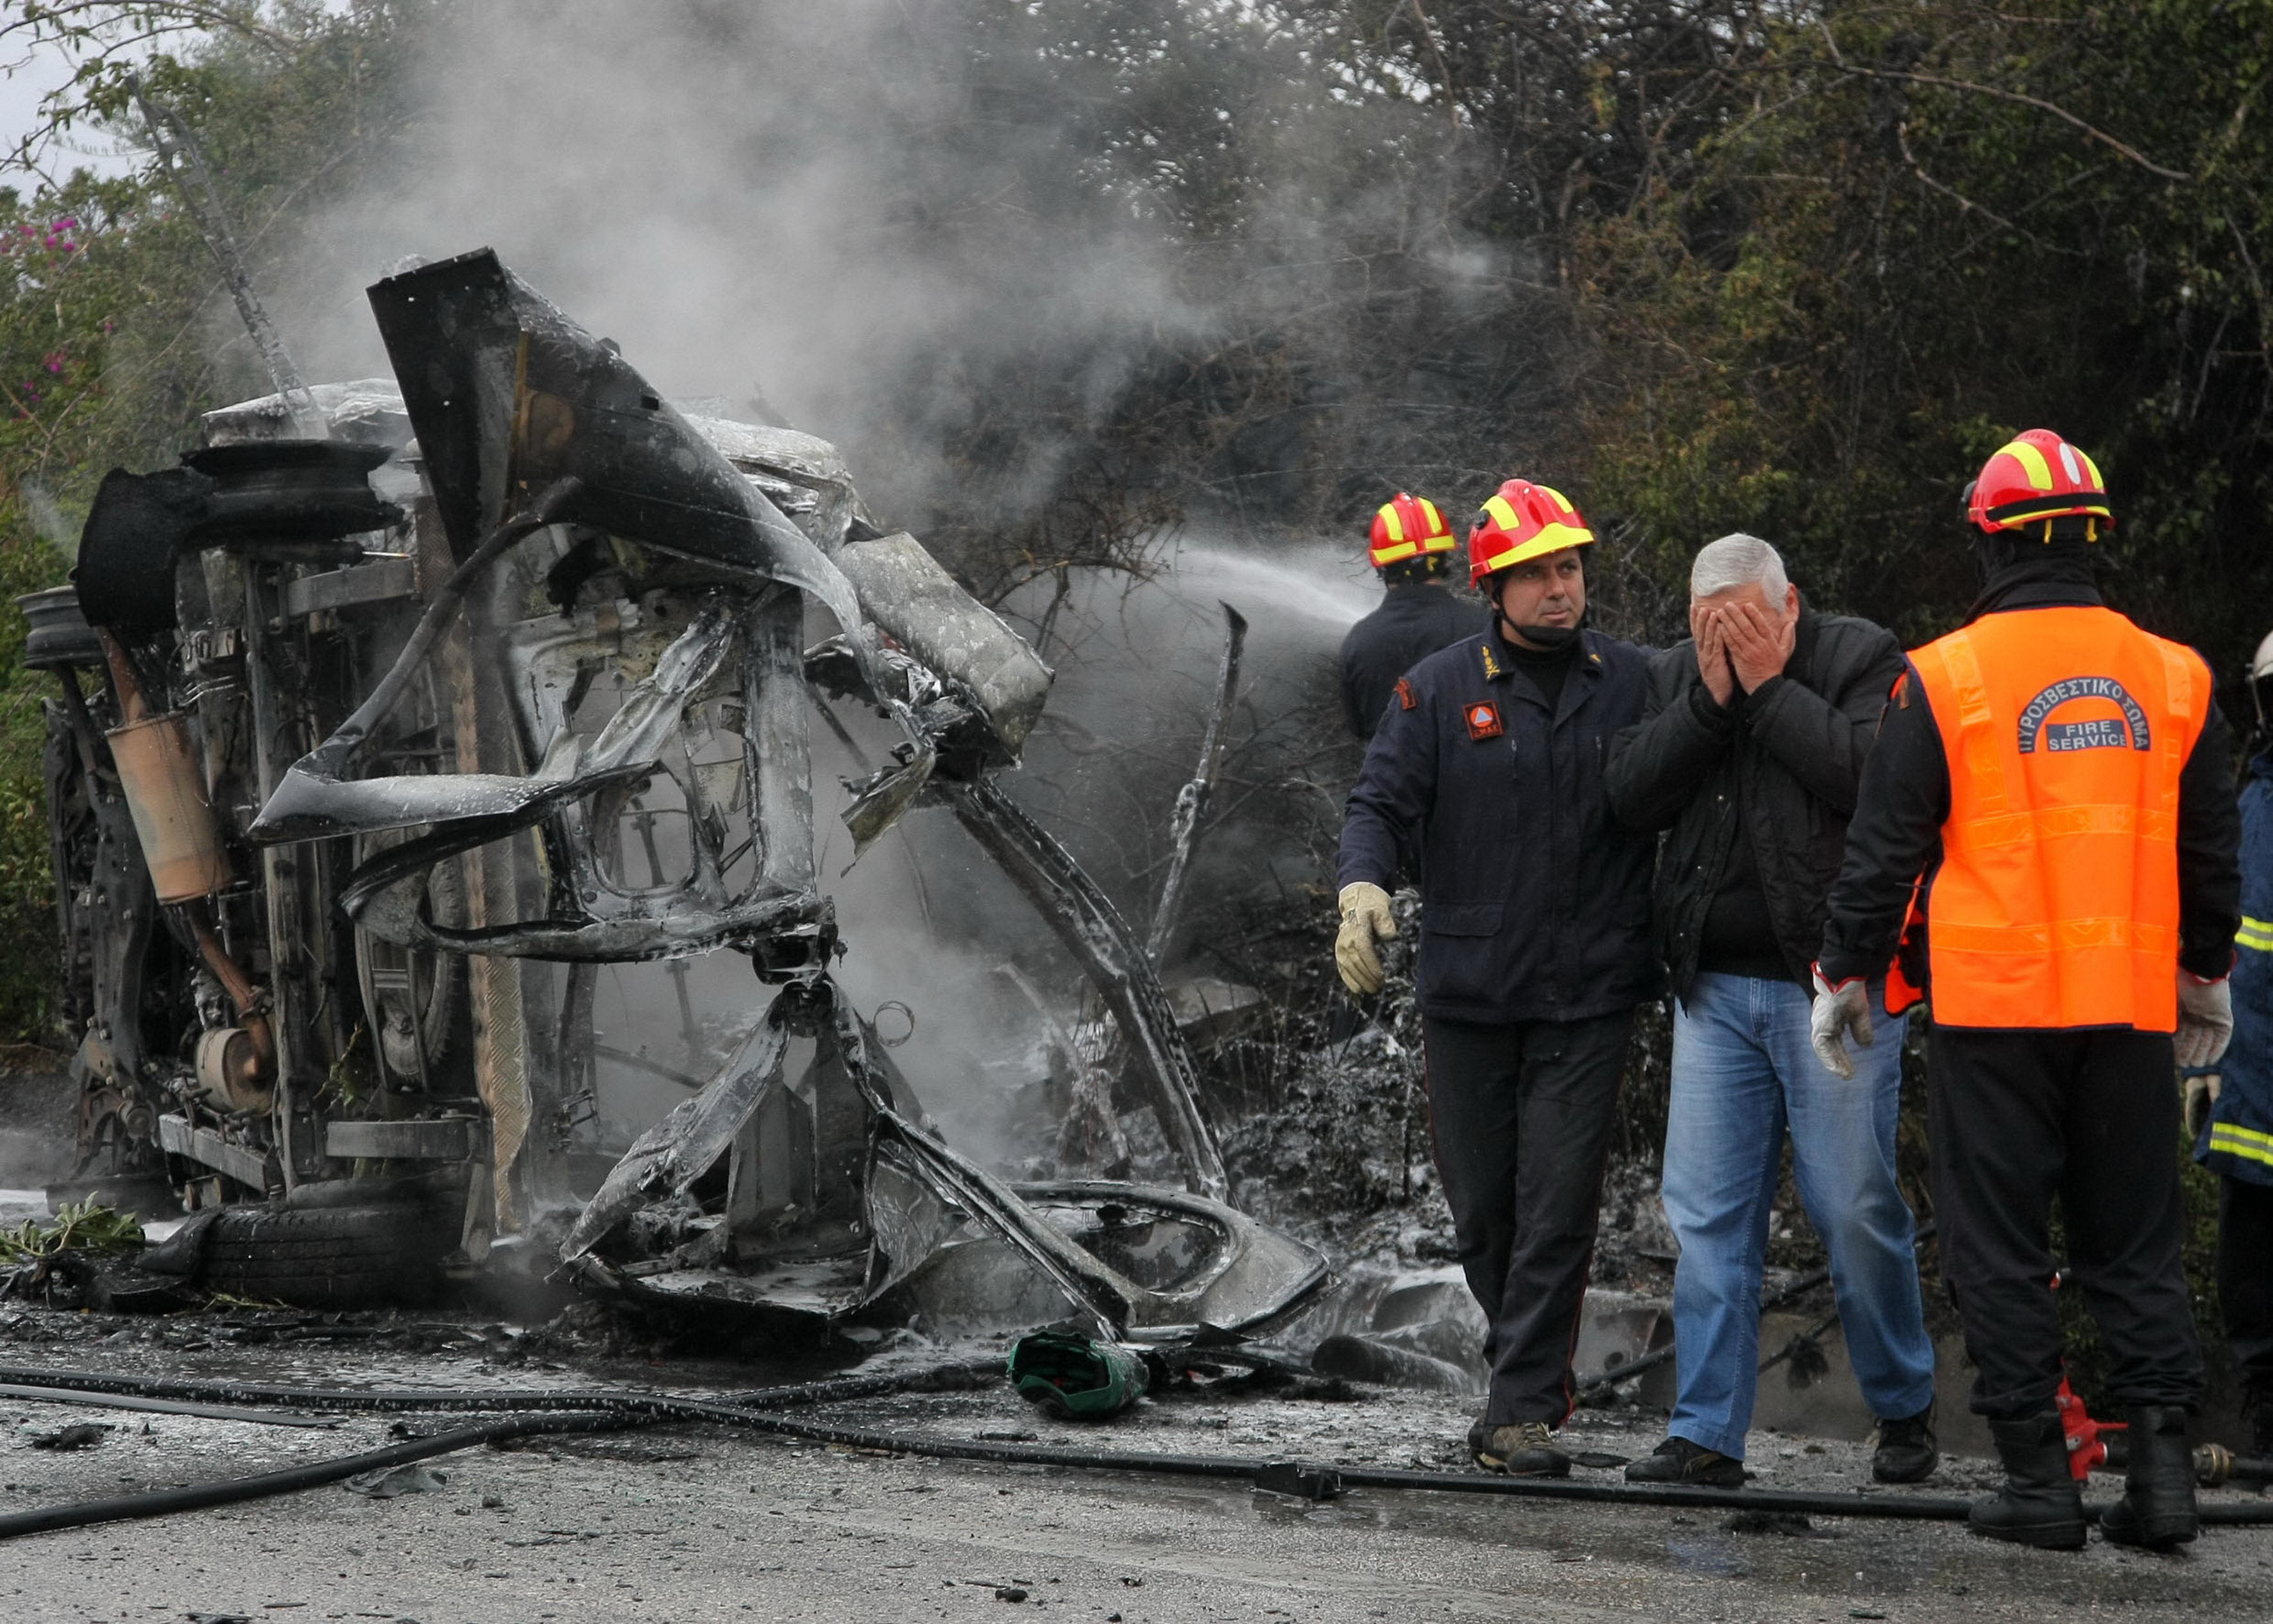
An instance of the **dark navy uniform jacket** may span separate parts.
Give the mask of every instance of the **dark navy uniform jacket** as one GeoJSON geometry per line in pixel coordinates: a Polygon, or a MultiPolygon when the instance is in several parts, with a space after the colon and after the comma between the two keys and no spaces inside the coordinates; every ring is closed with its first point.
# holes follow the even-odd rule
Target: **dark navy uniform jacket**
{"type": "Polygon", "coordinates": [[[1458,596],[1445,586],[1429,582],[1389,587],[1381,605],[1352,626],[1340,648],[1339,665],[1345,717],[1351,732],[1362,741],[1371,738],[1391,699],[1396,681],[1420,661],[1462,638],[1482,633],[1489,627],[1490,611],[1478,598],[1458,596]]]}
{"type": "Polygon", "coordinates": [[[2220,1174],[2260,1185],[2273,1185],[2273,752],[2254,757],[2240,796],[2240,929],[2235,937],[2231,984],[2235,1021],[2233,1037],[2219,1065],[2208,1068],[2221,1074],[2221,1091],[2196,1149],[2197,1158],[2220,1174]]]}
{"type": "Polygon", "coordinates": [[[1648,650],[1587,630],[1551,717],[1538,688],[1508,657],[1496,628],[1431,655],[1406,674],[1383,715],[1345,811],[1337,885],[1363,880],[1393,889],[1413,852],[1424,902],[1417,976],[1422,1012],[1434,1018],[1486,1023],[1575,1020],[1623,1012],[1662,992],[1662,977],[1650,934],[1654,835],[1629,830],[1612,819],[1603,785],[1611,739],[1642,715],[1648,650]]]}

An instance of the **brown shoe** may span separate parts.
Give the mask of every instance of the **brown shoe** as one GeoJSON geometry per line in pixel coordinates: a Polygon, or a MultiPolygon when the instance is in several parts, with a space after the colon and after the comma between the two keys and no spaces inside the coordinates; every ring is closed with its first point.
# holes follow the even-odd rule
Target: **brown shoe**
{"type": "Polygon", "coordinates": [[[1552,1445],[1552,1431],[1545,1422],[1534,1420],[1492,1426],[1479,1424],[1470,1431],[1470,1446],[1477,1463],[1484,1469],[1516,1476],[1563,1478],[1568,1476],[1572,1463],[1570,1456],[1552,1445]]]}

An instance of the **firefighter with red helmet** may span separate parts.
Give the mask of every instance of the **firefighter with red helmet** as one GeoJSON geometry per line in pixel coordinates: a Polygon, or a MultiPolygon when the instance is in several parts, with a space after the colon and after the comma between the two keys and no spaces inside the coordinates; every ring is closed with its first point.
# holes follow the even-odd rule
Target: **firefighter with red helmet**
{"type": "Polygon", "coordinates": [[[1383,603],[1352,626],[1340,648],[1339,671],[1345,717],[1351,732],[1361,740],[1371,739],[1397,682],[1418,661],[1460,639],[1483,632],[1489,615],[1478,602],[1455,596],[1447,583],[1459,543],[1436,503],[1400,492],[1377,511],[1372,521],[1369,557],[1385,589],[1383,603]]]}
{"type": "Polygon", "coordinates": [[[2063,1372],[2048,1219],[2059,1197],[2070,1267],[2109,1352],[2108,1388],[2128,1412],[2128,1484],[2100,1523],[2111,1540],[2161,1547],[2194,1538],[2197,1525],[2187,1421],[2202,1396],[2203,1369],[2179,1254],[2183,1232],[2173,1066],[2216,1060],[2233,1029],[2227,977],[2239,921],[2239,828],[2226,729],[2204,661],[2104,606],[2093,578],[2094,544],[2114,520],[2097,468],[2078,446],[2037,429],[1994,453],[1968,495],[1984,587],[1962,628],[1910,654],[1862,777],[1817,968],[1812,1036],[1827,1065],[1846,1075],[1849,1042],[1872,1042],[1866,984],[1898,968],[1930,1000],[1929,1123],[1941,1261],[1977,1371],[1972,1407],[1988,1420],[2007,1478],[2002,1492],[1972,1508],[1974,1532],[2029,1545],[2078,1549],[2088,1536],[2056,1402],[2063,1372]]]}
{"type": "Polygon", "coordinates": [[[1586,628],[1584,551],[1594,537],[1572,503],[1554,490],[1518,478],[1488,498],[1468,536],[1471,580],[1492,608],[1490,626],[1422,660],[1396,680],[1346,809],[1338,864],[1341,919],[1337,964],[1351,993],[1369,996],[1383,985],[1377,939],[1396,934],[1388,893],[1404,877],[1420,884],[1423,900],[1416,976],[1433,1144],[1466,1277],[1488,1321],[1489,1398],[1468,1442],[1480,1464],[1515,1473],[1564,1476],[1571,1463],[1552,1440],[1574,1402],[1572,1361],[1595,1229],[1600,1187],[1632,1011],[1661,988],[1649,930],[1654,837],[1619,827],[1609,812],[1603,772],[1613,737],[1642,714],[1647,651],[1586,628]]]}

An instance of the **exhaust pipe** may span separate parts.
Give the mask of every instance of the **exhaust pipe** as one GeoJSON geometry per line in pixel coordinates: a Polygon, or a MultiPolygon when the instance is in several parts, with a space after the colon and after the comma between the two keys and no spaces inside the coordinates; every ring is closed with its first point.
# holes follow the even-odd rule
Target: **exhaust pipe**
{"type": "Polygon", "coordinates": [[[273,1107],[276,1056],[273,1031],[254,983],[229,957],[214,931],[204,900],[233,880],[182,713],[154,715],[122,647],[108,630],[96,629],[117,693],[123,722],[106,733],[148,871],[161,904],[183,906],[203,960],[230,998],[240,1024],[204,1031],[195,1050],[195,1071],[202,1089],[214,1103],[229,1109],[265,1112],[273,1107]]]}
{"type": "Polygon", "coordinates": [[[160,902],[170,905],[201,899],[230,885],[232,878],[206,796],[184,714],[153,715],[120,644],[108,630],[97,631],[118,694],[123,723],[106,734],[139,841],[160,902]]]}

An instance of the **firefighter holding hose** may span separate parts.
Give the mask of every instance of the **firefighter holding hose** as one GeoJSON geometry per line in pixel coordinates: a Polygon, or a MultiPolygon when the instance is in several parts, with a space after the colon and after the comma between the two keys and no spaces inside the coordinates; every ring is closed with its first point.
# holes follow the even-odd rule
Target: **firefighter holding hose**
{"type": "Polygon", "coordinates": [[[1340,648],[1339,662],[1345,719],[1351,733],[1361,741],[1370,741],[1393,695],[1396,683],[1419,661],[1459,640],[1485,632],[1490,617],[1482,603],[1455,596],[1447,582],[1459,543],[1437,504],[1400,491],[1376,513],[1369,533],[1369,559],[1385,588],[1382,604],[1352,625],[1340,648]]]}
{"type": "Polygon", "coordinates": [[[2034,1546],[2080,1549],[2088,1533],[2054,1400],[2064,1373],[2048,1216],[2059,1197],[2071,1268],[2110,1353],[2108,1385],[2130,1424],[2127,1491],[2101,1519],[2110,1540],[2160,1548],[2194,1538],[2198,1523],[2187,1425],[2203,1392],[2203,1366],[2181,1263],[2182,1214],[2173,1066],[2215,1061],[2233,1029],[2228,976],[2240,915],[2229,737],[2204,661],[2104,606],[2093,579],[2094,543],[2114,521],[2098,469],[2079,447],[2034,429],[1994,453],[1968,493],[1984,587],[1964,626],[1910,655],[1863,775],[1815,973],[1812,1036],[1827,1066],[1847,1075],[1852,1044],[1873,1042],[1869,988],[1901,956],[1897,982],[1923,980],[1933,1018],[1929,1061],[1930,1140],[1943,1266],[1977,1372],[1972,1403],[1991,1426],[2007,1482],[1970,1512],[1975,1533],[2034,1546]]]}

